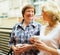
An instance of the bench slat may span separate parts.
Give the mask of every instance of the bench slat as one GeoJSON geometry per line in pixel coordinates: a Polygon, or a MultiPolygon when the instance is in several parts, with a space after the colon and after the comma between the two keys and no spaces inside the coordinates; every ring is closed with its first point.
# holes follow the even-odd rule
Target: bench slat
{"type": "Polygon", "coordinates": [[[8,28],[0,27],[0,49],[3,53],[7,54],[9,50],[9,49],[8,45],[10,36],[12,29],[13,28],[8,28]]]}

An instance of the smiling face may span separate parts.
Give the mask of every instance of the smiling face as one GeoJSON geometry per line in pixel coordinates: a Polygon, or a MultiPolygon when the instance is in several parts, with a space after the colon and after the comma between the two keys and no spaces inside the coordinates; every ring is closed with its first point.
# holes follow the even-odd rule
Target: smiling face
{"type": "Polygon", "coordinates": [[[30,5],[25,6],[22,10],[22,15],[25,21],[29,23],[33,18],[35,14],[35,10],[34,6],[30,5]]]}
{"type": "Polygon", "coordinates": [[[44,11],[45,12],[42,12],[43,17],[44,21],[45,21],[49,23],[53,21],[53,17],[52,19],[53,15],[52,14],[44,11]]]}
{"type": "Polygon", "coordinates": [[[55,15],[51,12],[44,11],[43,13],[42,11],[43,19],[44,21],[50,25],[48,26],[52,26],[51,27],[55,25],[56,23],[57,25],[57,19],[55,15]]]}
{"type": "Polygon", "coordinates": [[[34,16],[34,9],[32,8],[28,8],[27,10],[26,8],[24,15],[24,19],[28,21],[32,20],[34,16]]]}
{"type": "Polygon", "coordinates": [[[55,26],[59,21],[59,11],[60,13],[59,8],[58,6],[55,2],[51,1],[52,2],[48,1],[41,6],[42,10],[43,21],[49,25],[51,27],[55,26]]]}

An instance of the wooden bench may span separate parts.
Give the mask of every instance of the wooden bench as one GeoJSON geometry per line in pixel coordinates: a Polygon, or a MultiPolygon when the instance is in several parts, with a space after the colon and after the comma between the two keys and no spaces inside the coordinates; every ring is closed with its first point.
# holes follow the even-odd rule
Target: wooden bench
{"type": "Polygon", "coordinates": [[[9,49],[8,45],[10,36],[12,29],[13,28],[6,28],[0,27],[0,49],[2,52],[3,53],[7,54],[9,50],[9,49]]]}

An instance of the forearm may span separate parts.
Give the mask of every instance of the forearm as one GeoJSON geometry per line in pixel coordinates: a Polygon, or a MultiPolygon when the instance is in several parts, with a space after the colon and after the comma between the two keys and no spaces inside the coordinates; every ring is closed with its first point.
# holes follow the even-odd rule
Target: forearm
{"type": "Polygon", "coordinates": [[[51,53],[53,55],[58,55],[58,53],[57,49],[50,47],[45,44],[37,44],[39,43],[35,44],[36,48],[40,51],[41,50],[51,53]]]}
{"type": "Polygon", "coordinates": [[[57,49],[55,49],[46,45],[45,43],[39,40],[34,39],[36,38],[32,38],[30,39],[31,43],[33,43],[38,50],[43,50],[49,52],[53,55],[58,55],[58,53],[57,49]]]}
{"type": "Polygon", "coordinates": [[[55,49],[51,47],[46,46],[43,48],[42,46],[42,48],[40,47],[36,48],[40,50],[38,51],[42,50],[50,53],[53,55],[58,55],[57,49],[55,49]]]}
{"type": "Polygon", "coordinates": [[[57,49],[51,48],[52,47],[47,47],[46,50],[47,51],[51,53],[53,54],[51,55],[58,55],[57,49]]]}

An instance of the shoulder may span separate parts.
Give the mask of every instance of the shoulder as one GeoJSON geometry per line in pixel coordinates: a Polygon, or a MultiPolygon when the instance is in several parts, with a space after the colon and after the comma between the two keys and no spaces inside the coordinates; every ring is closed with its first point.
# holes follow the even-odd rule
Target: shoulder
{"type": "Polygon", "coordinates": [[[18,26],[21,26],[21,23],[16,23],[13,27],[14,31],[18,26]]]}

